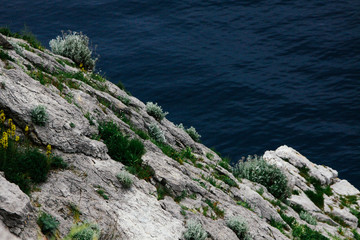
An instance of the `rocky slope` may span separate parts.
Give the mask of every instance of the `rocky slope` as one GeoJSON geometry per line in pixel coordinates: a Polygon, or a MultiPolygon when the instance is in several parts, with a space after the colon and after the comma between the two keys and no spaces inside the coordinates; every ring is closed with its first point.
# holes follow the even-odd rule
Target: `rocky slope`
{"type": "Polygon", "coordinates": [[[67,235],[76,222],[96,223],[101,231],[100,239],[182,239],[188,220],[197,219],[207,233],[207,239],[240,239],[225,223],[232,216],[242,216],[247,222],[248,232],[252,239],[292,239],[295,227],[286,220],[290,217],[296,219],[297,225],[305,225],[330,239],[355,239],[354,231],[360,232],[357,215],[360,203],[360,192],[348,182],[337,178],[337,172],[329,167],[316,165],[290,147],[282,146],[274,151],[266,151],[263,157],[266,161],[281,168],[286,174],[294,193],[283,204],[270,194],[264,186],[245,179],[237,179],[227,170],[223,160],[213,151],[202,144],[194,141],[185,131],[166,119],[158,121],[147,113],[145,104],[110,82],[76,68],[71,60],[44,50],[35,49],[22,39],[7,37],[0,35],[1,52],[8,55],[0,60],[0,106],[7,118],[11,118],[17,127],[16,134],[22,138],[26,135],[31,141],[31,145],[45,151],[47,145],[51,145],[52,153],[62,157],[69,167],[63,170],[51,170],[45,183],[38,184],[28,196],[16,185],[7,181],[4,174],[0,174],[0,239],[45,239],[36,221],[42,211],[53,216],[60,222],[56,234],[56,239],[60,239],[67,235]],[[114,121],[128,138],[141,140],[147,152],[140,159],[154,170],[154,175],[146,180],[133,176],[134,184],[128,189],[123,187],[116,176],[125,166],[109,157],[107,145],[98,137],[98,124],[105,121],[114,121]],[[155,122],[164,133],[168,145],[178,152],[191,149],[190,157],[179,162],[166,155],[154,141],[141,139],[139,132],[149,133],[149,125],[155,122]],[[49,118],[45,126],[34,125],[30,113],[38,104],[46,107],[49,118]],[[309,198],[309,190],[317,193],[319,181],[321,189],[327,189],[330,194],[323,194],[325,204],[320,207],[309,198]],[[300,217],[301,210],[316,219],[317,225],[309,224],[300,217]],[[222,181],[219,175],[231,180],[232,185],[222,181]],[[23,130],[29,125],[29,134],[23,130]]]}

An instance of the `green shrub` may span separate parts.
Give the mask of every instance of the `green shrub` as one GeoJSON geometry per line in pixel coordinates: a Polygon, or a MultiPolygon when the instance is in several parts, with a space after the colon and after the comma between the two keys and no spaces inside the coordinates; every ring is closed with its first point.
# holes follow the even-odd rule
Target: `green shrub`
{"type": "Polygon", "coordinates": [[[146,110],[148,114],[152,116],[158,121],[160,121],[165,118],[165,116],[169,113],[167,112],[163,112],[162,107],[160,106],[156,103],[151,102],[147,102],[146,105],[146,110]]]}
{"type": "MultiPolygon", "coordinates": [[[[181,122],[179,125],[175,125],[179,128],[185,131],[194,141],[199,142],[201,137],[200,133],[199,135],[198,133],[194,127],[192,125],[190,128],[186,129],[185,128],[183,124],[181,122]]],[[[210,157],[209,159],[211,160],[210,157]]]]}
{"type": "Polygon", "coordinates": [[[251,238],[248,233],[248,227],[246,222],[242,217],[238,216],[236,216],[229,218],[226,222],[227,226],[234,231],[238,238],[242,240],[242,239],[246,240],[251,239],[251,238]]]}
{"type": "Polygon", "coordinates": [[[32,47],[40,50],[44,50],[44,48],[39,40],[37,40],[34,34],[25,26],[24,25],[24,29],[21,32],[21,34],[17,33],[13,33],[9,28],[5,27],[1,27],[0,29],[0,33],[6,36],[17,38],[20,38],[27,41],[32,47]]]}
{"type": "Polygon", "coordinates": [[[124,188],[130,188],[133,183],[133,180],[131,175],[126,171],[122,171],[116,176],[117,178],[124,188]]]}
{"type": "Polygon", "coordinates": [[[96,240],[98,239],[100,235],[100,231],[99,227],[95,224],[85,223],[81,224],[77,224],[72,227],[69,234],[63,239],[66,240],[96,240]]]}
{"type": "Polygon", "coordinates": [[[186,131],[189,135],[194,141],[199,142],[201,137],[201,136],[192,125],[191,127],[186,130],[186,131]]]}
{"type": "Polygon", "coordinates": [[[145,148],[143,144],[140,140],[136,139],[129,139],[129,137],[122,134],[120,130],[115,123],[111,122],[104,122],[99,124],[99,134],[101,138],[107,146],[109,155],[115,160],[121,162],[126,166],[126,170],[142,179],[149,180],[154,174],[154,170],[149,166],[143,163],[141,157],[145,152],[145,148]]]}
{"type": "Polygon", "coordinates": [[[295,218],[294,217],[290,217],[283,213],[285,212],[281,211],[280,210],[279,214],[284,221],[292,228],[296,225],[294,224],[297,224],[297,222],[295,218]]]}
{"type": "Polygon", "coordinates": [[[352,232],[355,240],[360,240],[360,234],[355,230],[357,229],[353,229],[352,232]]]}
{"type": "Polygon", "coordinates": [[[317,225],[317,223],[316,218],[315,218],[309,213],[305,211],[301,211],[303,212],[300,212],[300,218],[308,223],[312,225],[317,225]]]}
{"type": "Polygon", "coordinates": [[[105,123],[99,123],[99,133],[101,137],[104,141],[108,148],[109,154],[114,160],[121,162],[126,165],[132,165],[137,163],[141,161],[141,156],[145,153],[145,149],[143,144],[140,140],[136,139],[129,139],[129,137],[123,135],[115,123],[111,122],[105,123]]]}
{"type": "Polygon", "coordinates": [[[271,217],[270,224],[270,225],[276,228],[281,232],[284,234],[285,233],[284,229],[286,228],[286,225],[281,222],[276,220],[272,218],[271,217]]]}
{"type": "Polygon", "coordinates": [[[92,51],[89,46],[89,38],[85,35],[81,33],[68,31],[68,33],[63,33],[62,36],[57,36],[56,39],[53,39],[49,42],[52,52],[69,58],[73,60],[78,66],[83,67],[88,70],[94,70],[97,58],[92,58],[92,51]]]}
{"type": "Polygon", "coordinates": [[[41,126],[45,126],[45,125],[49,118],[45,107],[41,105],[39,105],[32,109],[31,114],[32,121],[37,125],[41,126]]]}
{"type": "Polygon", "coordinates": [[[295,225],[293,228],[292,234],[295,240],[329,240],[329,239],[318,232],[313,230],[307,226],[305,225],[295,225]]]}
{"type": "Polygon", "coordinates": [[[39,218],[38,217],[37,223],[41,229],[42,233],[46,234],[47,235],[54,235],[56,230],[57,230],[59,223],[59,221],[54,217],[46,213],[42,213],[39,218]]]}
{"type": "Polygon", "coordinates": [[[307,190],[303,192],[305,192],[305,193],[313,203],[321,209],[325,208],[324,207],[324,201],[323,192],[314,191],[316,192],[309,190],[307,190]]]}
{"type": "Polygon", "coordinates": [[[187,240],[205,240],[207,237],[207,233],[202,227],[201,223],[195,220],[189,220],[187,224],[187,228],[183,235],[184,239],[187,240]]]}
{"type": "Polygon", "coordinates": [[[57,156],[52,156],[51,161],[51,165],[50,165],[52,169],[65,169],[69,166],[68,165],[62,158],[63,157],[57,156]]]}
{"type": "Polygon", "coordinates": [[[253,158],[249,156],[246,162],[242,162],[244,161],[239,161],[234,168],[233,171],[234,176],[241,178],[245,178],[251,181],[259,183],[265,186],[270,193],[275,197],[281,200],[283,200],[290,196],[291,191],[288,186],[288,181],[286,176],[280,169],[275,166],[268,163],[260,157],[261,158],[255,157],[253,158]]]}
{"type": "Polygon", "coordinates": [[[0,49],[0,58],[1,60],[5,60],[6,62],[6,60],[13,61],[15,60],[4,51],[0,49]]]}
{"type": "Polygon", "coordinates": [[[360,228],[360,212],[357,210],[353,208],[350,208],[350,212],[355,216],[358,218],[358,228],[360,228]]]}
{"type": "Polygon", "coordinates": [[[158,198],[156,199],[160,200],[164,199],[165,196],[169,196],[172,197],[171,190],[163,184],[161,183],[159,183],[157,184],[156,185],[157,192],[158,198]]]}
{"type": "Polygon", "coordinates": [[[207,203],[209,206],[215,213],[218,218],[224,218],[224,210],[223,210],[218,207],[218,203],[220,202],[211,202],[211,200],[207,199],[206,198],[205,203],[207,203]]]}
{"type": "Polygon", "coordinates": [[[148,127],[149,134],[151,138],[155,140],[157,142],[162,143],[166,143],[166,141],[165,136],[163,132],[160,128],[156,123],[151,123],[148,127]]]}

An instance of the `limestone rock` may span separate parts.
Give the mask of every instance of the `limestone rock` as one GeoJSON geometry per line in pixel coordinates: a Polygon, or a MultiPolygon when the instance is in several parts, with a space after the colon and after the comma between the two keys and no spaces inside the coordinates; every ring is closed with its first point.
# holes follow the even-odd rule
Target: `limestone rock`
{"type": "Polygon", "coordinates": [[[360,191],[357,189],[351,184],[346,180],[340,180],[340,181],[332,185],[331,187],[334,192],[340,195],[359,195],[360,193],[360,191]]]}

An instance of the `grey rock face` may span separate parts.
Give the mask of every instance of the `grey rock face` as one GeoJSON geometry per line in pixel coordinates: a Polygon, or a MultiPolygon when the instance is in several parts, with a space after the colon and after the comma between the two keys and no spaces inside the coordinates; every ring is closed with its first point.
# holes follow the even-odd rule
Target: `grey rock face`
{"type": "Polygon", "coordinates": [[[13,46],[6,40],[5,35],[4,37],[1,33],[0,36],[0,46],[1,46],[5,49],[12,50],[13,48],[13,46]]]}
{"type": "MultiPolygon", "coordinates": [[[[358,190],[346,181],[337,179],[337,172],[330,168],[314,164],[291,147],[282,146],[274,151],[266,151],[263,158],[283,170],[289,181],[289,186],[297,192],[289,198],[289,205],[281,202],[269,193],[265,186],[242,179],[237,179],[219,163],[223,161],[216,153],[202,144],[196,142],[184,131],[166,119],[156,122],[164,133],[167,142],[171,148],[179,152],[191,148],[194,160],[177,161],[165,155],[161,149],[150,140],[143,140],[137,134],[139,130],[148,133],[148,126],[156,120],[146,112],[145,104],[108,81],[100,82],[91,77],[91,73],[79,73],[88,80],[71,79],[71,83],[60,88],[50,83],[42,84],[31,76],[31,71],[41,71],[51,78],[57,78],[55,72],[62,71],[69,73],[79,72],[76,68],[58,62],[71,60],[46,51],[20,49],[24,40],[8,38],[7,41],[16,46],[14,50],[5,50],[15,61],[6,63],[0,60],[0,82],[5,82],[5,89],[0,90],[0,106],[18,127],[18,134],[22,135],[26,124],[30,127],[29,137],[32,143],[43,150],[47,144],[51,145],[55,154],[60,156],[71,166],[65,170],[50,171],[47,182],[37,185],[38,190],[31,193],[30,198],[17,187],[0,175],[0,232],[8,230],[23,239],[37,239],[41,233],[35,222],[41,210],[53,216],[60,222],[58,233],[60,237],[66,236],[75,222],[89,222],[97,224],[105,235],[114,237],[108,239],[147,239],[151,240],[182,239],[188,220],[198,219],[210,239],[238,239],[236,235],[226,224],[226,220],[233,216],[240,216],[247,222],[249,234],[254,239],[288,239],[292,235],[291,228],[284,221],[279,213],[294,217],[299,224],[304,224],[328,236],[337,235],[339,224],[331,219],[328,215],[338,216],[353,228],[357,227],[357,219],[348,209],[358,207],[359,202],[348,207],[340,206],[340,201],[343,197],[355,195],[360,199],[358,190]],[[98,137],[98,124],[103,121],[111,121],[117,124],[121,131],[130,138],[140,139],[144,144],[146,151],[141,160],[155,171],[154,176],[146,181],[133,176],[134,182],[130,189],[124,189],[115,175],[126,168],[123,164],[115,161],[109,156],[107,147],[98,137]],[[301,172],[300,168],[307,168],[309,176],[318,179],[324,188],[330,185],[334,195],[325,196],[324,209],[317,207],[305,192],[317,190],[301,172]],[[50,120],[43,126],[33,125],[30,113],[32,109],[39,105],[45,106],[50,120]],[[292,205],[299,205],[318,219],[318,223],[315,227],[302,220],[292,205]],[[271,225],[274,221],[283,226],[283,233],[271,225]],[[166,189],[164,199],[160,199],[160,185],[166,189]],[[73,206],[79,209],[79,216],[75,217],[73,206]],[[99,190],[103,191],[107,198],[99,195],[99,190]]],[[[344,229],[345,235],[338,238],[351,237],[350,229],[344,229]]]]}
{"type": "MultiPolygon", "coordinates": [[[[30,202],[30,198],[20,190],[20,188],[16,185],[7,181],[3,176],[0,176],[0,219],[7,228],[14,234],[20,236],[24,229],[28,227],[33,227],[33,224],[31,224],[34,210],[30,202]]],[[[2,231],[6,231],[3,228],[2,231]]]]}

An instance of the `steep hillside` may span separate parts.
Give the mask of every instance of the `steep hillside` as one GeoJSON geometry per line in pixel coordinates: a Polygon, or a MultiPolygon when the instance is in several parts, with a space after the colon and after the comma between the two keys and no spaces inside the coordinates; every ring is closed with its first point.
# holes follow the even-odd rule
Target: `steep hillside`
{"type": "MultiPolygon", "coordinates": [[[[196,135],[150,111],[146,105],[103,77],[80,68],[71,60],[30,44],[21,38],[9,37],[0,34],[0,104],[1,114],[0,179],[0,239],[133,239],[220,239],[359,239],[360,192],[345,180],[338,179],[336,171],[328,167],[314,164],[295,150],[286,146],[264,153],[265,164],[270,164],[285,173],[290,191],[285,195],[274,196],[277,192],[269,189],[281,184],[275,181],[265,186],[239,177],[242,170],[238,167],[233,168],[215,152],[197,141],[196,135]]],[[[273,179],[271,170],[261,181],[273,179]]],[[[255,158],[249,162],[262,161],[255,158]]],[[[264,169],[273,169],[264,165],[264,169]]]]}

